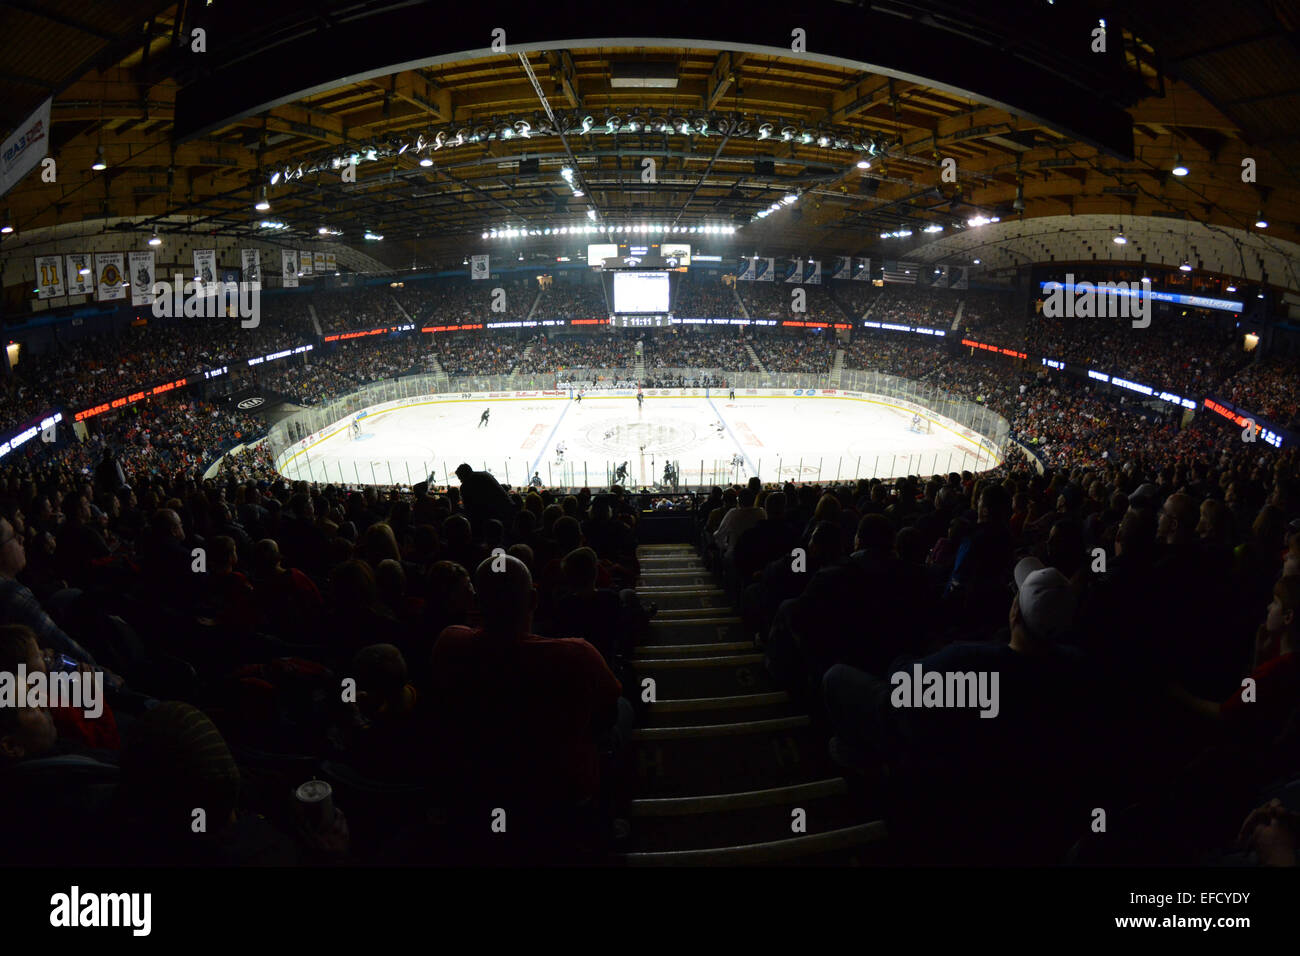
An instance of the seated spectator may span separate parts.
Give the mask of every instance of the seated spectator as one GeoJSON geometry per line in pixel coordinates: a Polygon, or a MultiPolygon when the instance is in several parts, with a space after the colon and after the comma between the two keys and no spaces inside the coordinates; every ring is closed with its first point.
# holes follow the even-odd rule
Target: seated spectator
{"type": "Polygon", "coordinates": [[[621,686],[597,650],[585,641],[571,638],[549,639],[531,633],[536,597],[526,566],[507,555],[504,572],[494,572],[490,558],[479,565],[474,576],[484,627],[452,626],[441,634],[433,649],[433,702],[446,733],[440,738],[447,751],[447,766],[463,797],[475,802],[478,797],[497,807],[510,800],[570,807],[595,798],[601,786],[596,736],[616,724],[621,686]]]}

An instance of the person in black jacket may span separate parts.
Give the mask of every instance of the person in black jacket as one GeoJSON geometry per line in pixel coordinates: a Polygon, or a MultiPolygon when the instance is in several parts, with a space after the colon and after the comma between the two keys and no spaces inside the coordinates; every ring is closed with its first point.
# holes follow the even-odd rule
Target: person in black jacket
{"type": "Polygon", "coordinates": [[[485,530],[485,523],[494,517],[507,526],[513,522],[514,508],[509,497],[494,476],[486,472],[475,472],[470,465],[463,463],[457,467],[455,473],[460,482],[460,496],[476,535],[481,536],[485,530]]]}

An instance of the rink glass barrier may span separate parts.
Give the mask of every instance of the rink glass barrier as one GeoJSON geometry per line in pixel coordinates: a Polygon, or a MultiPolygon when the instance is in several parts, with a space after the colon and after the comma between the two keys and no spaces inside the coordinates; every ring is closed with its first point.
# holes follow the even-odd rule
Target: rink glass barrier
{"type": "MultiPolygon", "coordinates": [[[[1009,442],[1010,423],[982,404],[958,397],[934,385],[867,370],[842,370],[833,385],[829,374],[743,372],[696,368],[647,370],[648,380],[686,379],[687,389],[667,388],[667,393],[706,395],[704,387],[689,387],[691,382],[726,380],[727,386],[712,385],[706,393],[716,400],[726,400],[729,389],[736,389],[737,399],[771,390],[791,390],[812,396],[885,398],[904,411],[914,411],[932,421],[932,428],[946,428],[966,438],[970,452],[804,458],[797,461],[773,457],[757,459],[751,472],[764,482],[820,483],[987,470],[1000,464],[1009,442]]],[[[452,472],[462,459],[445,458],[420,463],[376,461],[348,465],[310,461],[309,446],[348,428],[357,414],[390,403],[423,397],[462,397],[488,400],[521,397],[568,398],[572,394],[554,373],[456,377],[426,373],[373,382],[342,398],[298,412],[272,425],[265,440],[278,471],[289,478],[348,485],[411,485],[435,476],[434,485],[458,484],[452,472]]],[[[653,481],[616,480],[617,462],[539,462],[536,470],[547,488],[607,487],[615,483],[660,493],[703,489],[748,480],[752,469],[728,459],[672,459],[677,481],[665,480],[663,458],[655,458],[648,469],[653,481]]],[[[531,479],[530,462],[520,457],[467,462],[477,470],[489,470],[504,484],[522,487],[531,479]]],[[[563,383],[595,382],[592,392],[636,393],[613,385],[630,380],[628,369],[596,369],[584,379],[573,378],[578,370],[565,370],[563,383]]]]}

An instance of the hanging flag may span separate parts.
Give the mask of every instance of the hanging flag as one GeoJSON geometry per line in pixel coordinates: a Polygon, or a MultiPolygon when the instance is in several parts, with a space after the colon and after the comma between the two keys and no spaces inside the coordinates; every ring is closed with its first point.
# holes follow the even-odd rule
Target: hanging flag
{"type": "Polygon", "coordinates": [[[91,267],[91,258],[89,253],[74,253],[65,256],[66,266],[66,280],[69,295],[88,295],[93,294],[95,287],[95,276],[94,271],[91,267]]]}
{"type": "Polygon", "coordinates": [[[47,155],[49,144],[50,117],[52,96],[46,100],[15,129],[0,145],[0,197],[15,186],[47,155]]]}
{"type": "Polygon", "coordinates": [[[120,253],[98,253],[94,255],[95,271],[99,302],[126,298],[124,267],[124,255],[120,253]]]}
{"type": "Polygon", "coordinates": [[[249,284],[252,289],[261,289],[260,250],[256,249],[241,249],[241,258],[243,281],[249,284]]]}
{"type": "Polygon", "coordinates": [[[282,250],[282,286],[288,288],[298,288],[298,252],[290,250],[282,250]]]}
{"type": "Polygon", "coordinates": [[[470,256],[470,270],[471,280],[485,280],[490,278],[490,267],[488,254],[470,256]]]}
{"type": "Polygon", "coordinates": [[[310,251],[304,251],[299,254],[298,259],[298,272],[304,276],[313,274],[314,254],[310,251]]]}
{"type": "Polygon", "coordinates": [[[132,306],[148,305],[154,302],[155,270],[155,255],[153,251],[133,252],[128,254],[132,306]]]}
{"type": "Polygon", "coordinates": [[[66,295],[67,291],[64,283],[63,260],[61,256],[40,256],[35,258],[38,297],[42,300],[66,295]]]}

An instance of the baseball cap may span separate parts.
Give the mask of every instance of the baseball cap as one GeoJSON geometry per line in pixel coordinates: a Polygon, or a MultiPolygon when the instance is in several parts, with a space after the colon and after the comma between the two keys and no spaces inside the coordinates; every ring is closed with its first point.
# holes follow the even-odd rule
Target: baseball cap
{"type": "Polygon", "coordinates": [[[1017,564],[1014,573],[1019,596],[1020,611],[1027,627],[1038,638],[1054,641],[1059,639],[1070,625],[1076,609],[1076,601],[1067,580],[1059,570],[1045,566],[1038,558],[1026,557],[1017,564]]]}
{"type": "Polygon", "coordinates": [[[1153,483],[1148,482],[1141,485],[1130,495],[1128,499],[1131,504],[1147,500],[1157,501],[1160,497],[1161,493],[1159,487],[1153,483]]]}

